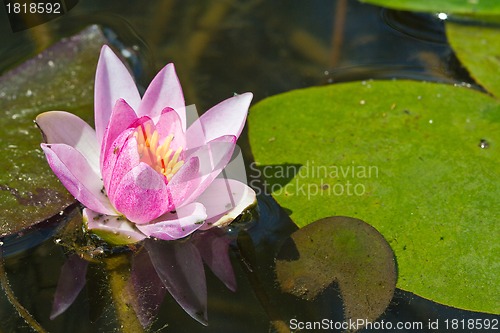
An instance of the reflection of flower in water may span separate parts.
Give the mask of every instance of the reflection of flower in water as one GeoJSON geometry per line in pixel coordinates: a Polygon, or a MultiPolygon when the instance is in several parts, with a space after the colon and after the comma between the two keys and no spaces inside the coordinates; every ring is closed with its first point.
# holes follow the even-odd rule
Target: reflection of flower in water
{"type": "MultiPolygon", "coordinates": [[[[218,278],[232,291],[236,291],[236,282],[229,256],[229,237],[219,229],[211,229],[193,234],[189,239],[180,241],[165,241],[148,239],[144,241],[144,246],[132,255],[131,273],[126,292],[130,297],[131,304],[139,320],[144,327],[149,326],[154,319],[165,296],[167,290],[188,314],[203,324],[207,324],[207,292],[203,262],[207,265],[218,278]]],[[[63,266],[55,294],[51,317],[53,319],[68,309],[85,285],[88,261],[73,253],[67,260],[63,266]]]]}
{"type": "Polygon", "coordinates": [[[255,192],[245,184],[235,180],[216,178],[229,162],[245,122],[252,94],[247,93],[230,98],[211,108],[186,129],[186,108],[181,87],[172,64],[167,65],[155,77],[141,99],[133,80],[126,68],[108,46],[103,46],[97,67],[95,89],[95,131],[81,119],[70,113],[59,111],[46,112],[37,117],[36,122],[42,131],[46,142],[41,145],[51,168],[71,194],[85,206],[83,213],[87,228],[111,243],[118,244],[134,243],[149,237],[167,240],[180,239],[194,232],[228,224],[245,209],[255,202],[255,192]]]}
{"type": "Polygon", "coordinates": [[[134,258],[132,266],[131,286],[138,301],[134,306],[141,322],[144,325],[151,321],[163,298],[162,285],[154,280],[159,280],[188,314],[202,323],[206,323],[207,294],[203,263],[207,264],[215,275],[233,292],[236,288],[236,282],[228,252],[229,240],[222,235],[219,230],[209,230],[205,232],[197,233],[190,240],[183,242],[168,242],[147,240],[145,244],[146,251],[140,251],[134,258]],[[149,279],[144,276],[144,272],[150,272],[149,279]],[[149,290],[148,295],[143,292],[149,290]],[[146,260],[149,255],[150,261],[146,260]]]}

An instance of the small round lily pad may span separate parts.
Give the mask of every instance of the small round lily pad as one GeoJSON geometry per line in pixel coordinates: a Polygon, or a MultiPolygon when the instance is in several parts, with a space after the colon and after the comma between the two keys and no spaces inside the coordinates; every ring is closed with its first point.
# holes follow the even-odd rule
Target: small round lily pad
{"type": "Polygon", "coordinates": [[[346,319],[365,319],[372,321],[378,318],[388,306],[394,293],[396,282],[396,268],[393,251],[382,235],[374,228],[361,220],[349,217],[335,216],[318,220],[293,233],[283,245],[276,260],[276,269],[277,279],[283,291],[307,300],[313,300],[323,291],[332,284],[337,284],[344,303],[344,314],[346,319]]]}

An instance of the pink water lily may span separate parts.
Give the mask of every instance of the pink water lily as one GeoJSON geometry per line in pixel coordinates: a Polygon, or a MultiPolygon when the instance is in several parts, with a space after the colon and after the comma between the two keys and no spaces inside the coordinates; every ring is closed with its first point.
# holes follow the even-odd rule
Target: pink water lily
{"type": "Polygon", "coordinates": [[[96,73],[95,90],[95,130],[79,117],[63,111],[51,111],[39,115],[35,120],[44,135],[45,142],[41,146],[52,170],[72,195],[85,206],[83,213],[87,228],[112,243],[119,244],[133,243],[148,237],[170,240],[182,238],[197,230],[226,225],[247,208],[255,202],[255,191],[239,181],[217,177],[230,160],[237,140],[243,128],[252,97],[251,93],[236,95],[212,107],[186,129],[186,111],[182,90],[173,65],[169,64],[158,73],[141,98],[133,79],[124,65],[108,46],[104,46],[101,51],[96,73]]]}

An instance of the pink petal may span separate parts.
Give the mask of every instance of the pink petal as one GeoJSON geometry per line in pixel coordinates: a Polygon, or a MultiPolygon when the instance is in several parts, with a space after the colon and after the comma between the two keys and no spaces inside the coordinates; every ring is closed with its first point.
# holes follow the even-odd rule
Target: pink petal
{"type": "Polygon", "coordinates": [[[178,114],[181,121],[183,132],[185,132],[186,124],[185,108],[183,92],[173,64],[168,64],[157,74],[150,84],[145,93],[137,113],[140,116],[149,116],[156,122],[160,115],[163,109],[168,107],[174,109],[178,114]]]}
{"type": "Polygon", "coordinates": [[[116,103],[111,114],[109,122],[107,127],[104,133],[104,136],[101,148],[101,167],[104,162],[104,157],[108,154],[108,150],[120,134],[130,127],[136,122],[137,118],[135,112],[127,103],[124,99],[119,99],[116,103]]]}
{"type": "Polygon", "coordinates": [[[69,192],[80,202],[85,206],[99,213],[112,215],[116,213],[108,199],[104,194],[104,187],[100,175],[95,172],[82,154],[72,147],[64,144],[41,144],[42,149],[52,170],[69,192]]]}
{"type": "Polygon", "coordinates": [[[88,264],[86,260],[80,258],[77,254],[69,256],[62,267],[54,297],[50,318],[52,320],[67,310],[75,300],[85,285],[86,281],[86,275],[88,264]]]}
{"type": "Polygon", "coordinates": [[[167,187],[165,183],[165,177],[157,172],[145,163],[140,162],[137,166],[130,170],[122,179],[111,199],[116,209],[131,221],[140,224],[147,223],[165,213],[169,204],[167,187]]]}
{"type": "Polygon", "coordinates": [[[135,111],[139,107],[141,100],[140,96],[133,79],[126,67],[107,45],[103,45],[96,70],[95,89],[94,95],[95,99],[94,103],[95,107],[95,125],[98,143],[102,142],[106,128],[107,127],[112,113],[113,107],[118,99],[123,98],[135,111]]]}
{"type": "Polygon", "coordinates": [[[193,318],[204,325],[207,325],[207,290],[204,269],[202,260],[198,251],[191,242],[170,242],[147,240],[145,246],[149,254],[151,261],[161,280],[172,296],[185,311],[193,318]]]}
{"type": "Polygon", "coordinates": [[[210,109],[206,112],[187,129],[186,136],[188,141],[187,148],[189,149],[203,145],[216,138],[223,136],[231,135],[238,138],[244,126],[248,111],[249,106],[253,96],[252,93],[244,93],[225,100],[210,109]]]}
{"type": "Polygon", "coordinates": [[[100,214],[89,209],[85,208],[83,211],[83,218],[88,230],[99,236],[109,243],[116,245],[124,245],[139,242],[147,237],[137,229],[133,223],[120,216],[113,216],[100,214]]]}
{"type": "Polygon", "coordinates": [[[84,121],[75,115],[64,111],[49,111],[41,114],[37,116],[35,122],[41,130],[44,137],[44,141],[49,144],[65,144],[74,148],[83,155],[95,173],[99,173],[99,155],[100,149],[96,138],[96,134],[93,128],[84,121]]]}
{"type": "Polygon", "coordinates": [[[232,291],[236,291],[237,284],[234,272],[229,255],[229,251],[230,239],[219,229],[213,229],[203,232],[198,232],[194,234],[191,241],[197,248],[204,262],[209,266],[212,271],[226,286],[226,287],[232,291]]]}
{"type": "Polygon", "coordinates": [[[196,200],[205,206],[207,213],[207,222],[206,226],[213,226],[222,227],[227,225],[231,222],[249,207],[256,204],[256,195],[253,189],[241,182],[232,179],[216,178],[211,184],[196,200]]]}
{"type": "Polygon", "coordinates": [[[167,108],[162,111],[162,113],[156,125],[156,128],[159,134],[160,138],[164,138],[170,135],[175,136],[171,143],[171,150],[176,151],[178,147],[186,148],[186,140],[182,122],[178,114],[172,108],[167,108]]]}
{"type": "Polygon", "coordinates": [[[114,195],[118,185],[121,183],[122,179],[129,171],[140,163],[140,158],[137,147],[137,141],[132,135],[135,129],[128,129],[121,133],[112,144],[107,155],[103,157],[104,163],[102,169],[103,180],[109,199],[114,203],[114,195]]]}
{"type": "MultiPolygon", "coordinates": [[[[190,150],[185,152],[187,159],[194,157],[198,158],[200,167],[199,173],[196,178],[192,179],[191,182],[195,182],[199,184],[184,201],[179,203],[178,205],[182,205],[194,201],[211,183],[228,163],[232,155],[235,145],[236,138],[233,136],[225,136],[213,140],[207,144],[199,148],[190,150]]],[[[172,195],[175,199],[177,197],[176,193],[172,191],[172,195]]]]}
{"type": "Polygon", "coordinates": [[[137,225],[137,228],[147,236],[154,237],[165,240],[173,240],[185,237],[203,226],[206,216],[206,212],[203,205],[195,202],[182,207],[173,212],[167,213],[148,224],[137,225]]]}
{"type": "Polygon", "coordinates": [[[230,160],[226,166],[223,171],[223,177],[227,179],[232,179],[237,180],[246,184],[248,183],[247,180],[246,168],[241,149],[238,145],[236,145],[230,160]]]}
{"type": "Polygon", "coordinates": [[[185,203],[187,198],[198,188],[201,181],[201,177],[199,177],[199,171],[200,167],[199,158],[194,156],[185,161],[185,164],[181,168],[174,176],[167,185],[167,186],[171,200],[171,206],[169,206],[169,210],[174,210],[178,207],[185,203]]]}

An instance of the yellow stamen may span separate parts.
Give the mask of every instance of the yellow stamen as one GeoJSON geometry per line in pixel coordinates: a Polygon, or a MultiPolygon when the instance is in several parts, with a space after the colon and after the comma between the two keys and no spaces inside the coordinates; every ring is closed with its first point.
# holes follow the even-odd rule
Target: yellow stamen
{"type": "Polygon", "coordinates": [[[158,132],[155,130],[152,135],[150,143],[151,148],[152,147],[157,147],[158,139],[158,132]]]}
{"type": "Polygon", "coordinates": [[[160,156],[164,156],[166,151],[169,150],[170,146],[171,143],[173,139],[173,135],[169,135],[164,141],[157,149],[156,151],[156,155],[160,156]]]}
{"type": "Polygon", "coordinates": [[[163,159],[165,160],[169,160],[169,158],[173,151],[170,149],[163,155],[163,159]]]}
{"type": "Polygon", "coordinates": [[[172,169],[171,173],[174,174],[177,172],[184,163],[184,161],[178,161],[172,169]]]}
{"type": "Polygon", "coordinates": [[[185,162],[181,159],[182,147],[178,147],[174,154],[170,146],[174,138],[173,134],[166,136],[160,145],[160,136],[157,130],[152,128],[150,122],[142,125],[132,134],[137,141],[137,146],[138,152],[142,161],[148,164],[158,172],[164,175],[168,181],[176,174],[185,162]]]}

